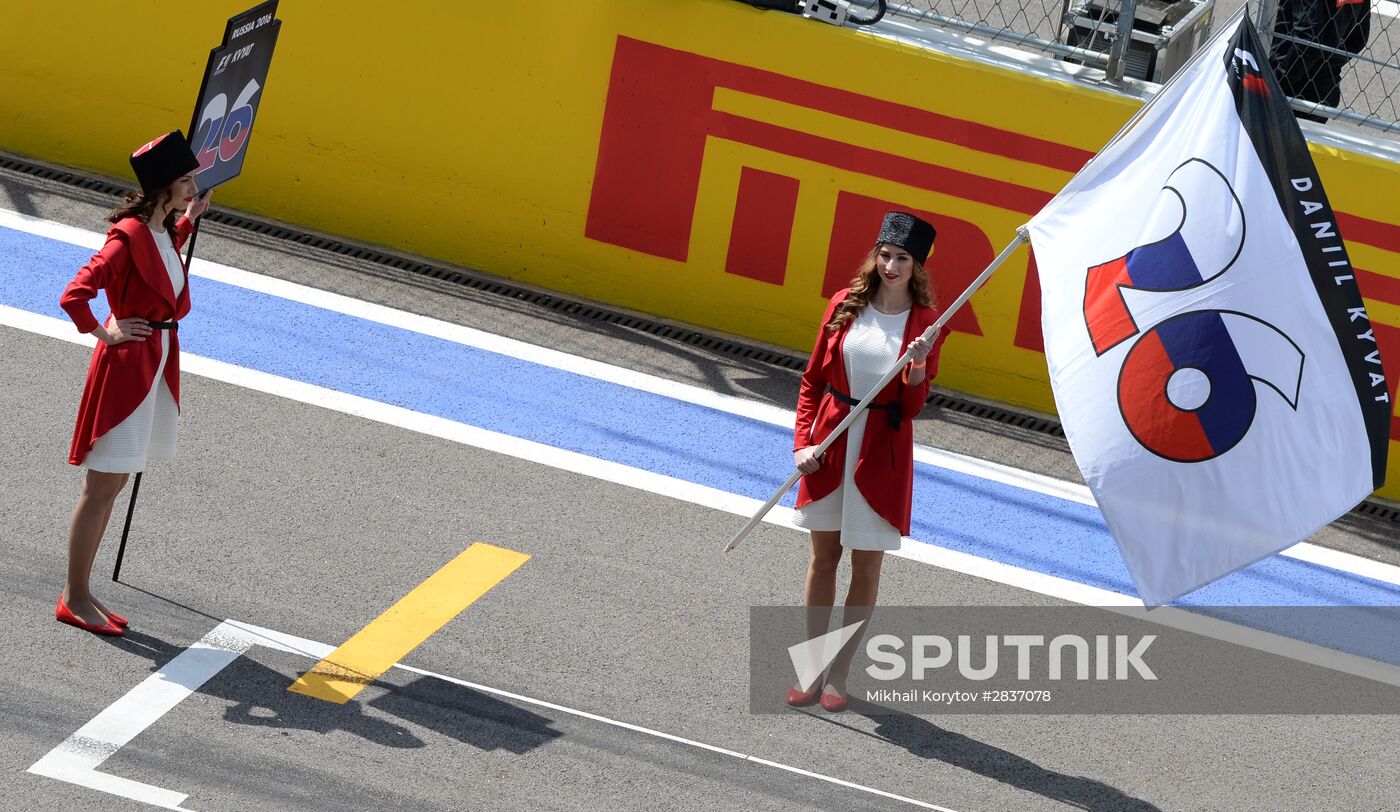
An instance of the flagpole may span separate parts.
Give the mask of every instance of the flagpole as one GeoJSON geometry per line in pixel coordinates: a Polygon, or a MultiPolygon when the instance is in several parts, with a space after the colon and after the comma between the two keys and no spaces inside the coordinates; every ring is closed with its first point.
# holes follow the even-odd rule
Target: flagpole
{"type": "Polygon", "coordinates": [[[137,472],[134,479],[133,486],[120,542],[116,557],[112,578],[114,582],[118,581],[134,511],[134,507],[140,487],[143,472],[137,472]]]}
{"type": "MultiPolygon", "coordinates": [[[[1030,239],[1025,225],[1016,229],[1016,236],[954,302],[945,309],[934,323],[923,332],[920,338],[931,339],[961,306],[974,294],[994,271],[1021,245],[1030,239]]],[[[814,456],[819,457],[867,408],[874,399],[910,360],[910,353],[907,349],[871,390],[818,446],[814,456]]],[[[797,469],[787,479],[731,539],[724,548],[723,552],[728,553],[735,549],[798,480],[802,473],[797,469]]]]}

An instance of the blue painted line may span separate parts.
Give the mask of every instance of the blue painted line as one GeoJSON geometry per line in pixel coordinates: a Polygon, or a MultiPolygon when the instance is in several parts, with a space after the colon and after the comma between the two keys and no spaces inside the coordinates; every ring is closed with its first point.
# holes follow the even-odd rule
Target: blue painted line
{"type": "MultiPolygon", "coordinates": [[[[762,500],[791,468],[791,431],[767,423],[202,278],[192,280],[193,311],[180,328],[181,345],[187,352],[762,500]]],[[[945,548],[1125,594],[1137,594],[1098,509],[1052,496],[917,463],[912,536],[945,548]]],[[[1184,606],[1400,606],[1400,586],[1276,555],[1178,601],[1184,606]]],[[[92,252],[67,243],[0,227],[0,304],[65,319],[56,301],[63,288],[92,252]]]]}

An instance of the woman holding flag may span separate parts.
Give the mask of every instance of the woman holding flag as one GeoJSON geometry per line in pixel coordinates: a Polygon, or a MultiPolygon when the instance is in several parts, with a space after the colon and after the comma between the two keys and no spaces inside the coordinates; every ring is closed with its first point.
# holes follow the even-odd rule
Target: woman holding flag
{"type": "Polygon", "coordinates": [[[142,471],[150,459],[174,459],[179,406],[178,321],[191,310],[186,270],[178,252],[192,230],[194,221],[207,209],[207,200],[196,196],[198,164],[182,134],[175,130],[138,149],[129,159],[142,190],[130,193],[108,219],[112,224],[104,247],[83,266],[66,288],[59,302],[79,330],[99,339],[91,360],[68,461],[89,468],[70,523],[67,582],[56,607],[57,620],[97,634],[120,636],[127,619],[105,608],[88,589],[91,569],[116,498],[132,472],[142,471]],[[103,324],[94,317],[89,302],[105,289],[112,315],[103,324]]]}
{"type": "MultiPolygon", "coordinates": [[[[945,333],[923,338],[922,333],[938,319],[932,304],[929,278],[924,266],[936,234],[934,226],[906,212],[886,213],[876,242],[848,287],[831,297],[799,390],[793,460],[802,475],[794,521],[811,532],[811,551],[804,592],[808,640],[826,633],[835,599],[837,569],[845,548],[851,549],[852,575],[842,626],[869,618],[876,601],[884,552],[898,549],[910,526],[913,470],[913,419],[924,405],[945,333]],[[869,411],[818,458],[816,448],[907,350],[911,361],[870,404],[869,411]]],[[[847,674],[864,628],[836,656],[824,680],[804,691],[796,685],[787,692],[788,704],[801,707],[817,701],[829,712],[845,709],[847,674]]]]}

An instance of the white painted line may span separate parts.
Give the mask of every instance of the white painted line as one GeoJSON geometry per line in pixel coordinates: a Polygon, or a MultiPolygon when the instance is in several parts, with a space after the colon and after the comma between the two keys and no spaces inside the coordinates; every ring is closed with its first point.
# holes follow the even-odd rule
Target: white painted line
{"type": "Polygon", "coordinates": [[[95,717],[29,768],[28,772],[164,808],[181,809],[188,795],[96,771],[102,763],[243,653],[251,644],[242,634],[230,633],[222,624],[198,642],[167,663],[95,717]]]}
{"type": "MultiPolygon", "coordinates": [[[[96,771],[97,767],[253,646],[261,645],[319,660],[333,652],[334,646],[235,621],[226,620],[98,715],[29,768],[29,772],[163,808],[188,810],[182,806],[188,795],[96,771]]],[[[853,782],[554,703],[396,663],[395,668],[505,698],[760,765],[939,812],[954,810],[853,782]]]]}
{"type": "Polygon", "coordinates": [[[913,460],[951,471],[1090,506],[1097,507],[1097,503],[1088,487],[1082,484],[1069,482],[1040,474],[1026,471],[1002,464],[971,457],[932,447],[915,444],[913,460]]]}
{"type": "Polygon", "coordinates": [[[1144,607],[1143,602],[1139,598],[1084,584],[1071,580],[1030,570],[915,540],[907,540],[900,549],[889,554],[1007,585],[1077,604],[1100,607],[1144,607]]]}
{"type": "Polygon", "coordinates": [[[925,809],[954,812],[947,808],[808,770],[734,751],[686,738],[550,702],[400,664],[394,667],[414,673],[439,679],[468,688],[544,708],[603,723],[608,725],[750,762],[899,801],[925,809]]]}
{"type": "MultiPolygon", "coordinates": [[[[508,338],[195,258],[191,271],[194,275],[518,359],[784,427],[795,426],[795,412],[508,338]]],[[[1090,506],[1097,504],[1086,486],[923,445],[915,445],[914,459],[921,463],[1090,506]]],[[[594,465],[611,466],[674,483],[703,501],[682,496],[678,498],[750,517],[763,502],[575,454],[572,465],[561,465],[519,453],[501,452],[590,476],[594,465]],[[589,470],[579,470],[578,460],[588,461],[589,470]],[[737,511],[737,505],[753,505],[737,511]]],[[[1400,586],[1400,568],[1302,542],[1280,554],[1400,586]]],[[[990,566],[972,565],[977,571],[1027,573],[1030,577],[1007,583],[1039,592],[1043,590],[1024,583],[1053,584],[1054,596],[1091,605],[1121,605],[1124,600],[1141,605],[1137,599],[1081,585],[1082,591],[1066,586],[1072,582],[989,561],[990,566]],[[1065,597],[1065,591],[1086,596],[1102,593],[1109,603],[1065,597]]],[[[0,226],[96,250],[103,244],[105,235],[0,209],[0,226]]],[[[423,430],[359,410],[350,411],[312,399],[286,394],[278,388],[260,388],[218,374],[196,373],[414,430],[423,430]]],[[[65,340],[74,340],[75,330],[69,322],[51,319],[64,329],[32,329],[17,322],[22,316],[5,316],[0,322],[65,340]]],[[[501,449],[427,431],[423,432],[492,450],[501,449]]],[[[516,442],[566,455],[573,453],[510,438],[516,442]]],[[[770,522],[793,528],[789,514],[770,522]]],[[[0,306],[0,312],[48,318],[0,306]]],[[[80,334],[76,341],[92,346],[96,339],[80,334]]],[[[270,379],[300,386],[289,379],[264,376],[270,379]]],[[[641,486],[603,476],[606,480],[637,487],[641,486]]],[[[934,562],[918,553],[904,556],[934,562]]],[[[182,353],[182,363],[198,357],[182,353]]],[[[339,396],[330,389],[310,388],[339,396]]],[[[228,370],[250,371],[224,364],[228,370]]],[[[971,574],[966,568],[946,567],[971,574]]],[[[427,416],[401,409],[407,415],[427,416]]]]}
{"type": "MultiPolygon", "coordinates": [[[[334,646],[227,619],[201,639],[123,696],[30,767],[28,772],[160,807],[182,810],[189,795],[97,771],[97,767],[253,646],[261,645],[318,661],[334,651],[334,646]]],[[[1120,607],[1107,609],[1137,618],[1400,687],[1400,668],[1387,664],[1171,607],[1149,610],[1120,607]]],[[[947,808],[823,774],[570,707],[398,663],[394,668],[546,709],[909,804],[941,812],[954,812],[947,808]]]]}
{"type": "MultiPolygon", "coordinates": [[[[1114,611],[1141,620],[1186,631],[1259,651],[1400,688],[1400,666],[1376,660],[1197,613],[1183,608],[1168,606],[1149,610],[1139,608],[1105,607],[1106,611],[1114,611]]],[[[1272,607],[1253,607],[1255,611],[1272,607]]]]}
{"type": "Polygon", "coordinates": [[[1392,0],[1377,0],[1373,7],[1373,11],[1377,14],[1394,18],[1400,17],[1400,3],[1397,3],[1392,0]]]}
{"type": "Polygon", "coordinates": [[[64,242],[97,251],[105,243],[105,232],[96,232],[46,220],[6,209],[0,208],[0,226],[64,242]]]}
{"type": "Polygon", "coordinates": [[[1400,584],[1400,567],[1369,559],[1349,553],[1307,543],[1301,543],[1279,553],[1285,556],[1337,570],[1357,574],[1387,583],[1400,584]]]}

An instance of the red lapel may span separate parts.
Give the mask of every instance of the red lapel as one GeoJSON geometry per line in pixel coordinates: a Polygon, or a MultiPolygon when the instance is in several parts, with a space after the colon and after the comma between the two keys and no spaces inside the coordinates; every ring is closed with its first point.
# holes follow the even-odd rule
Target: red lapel
{"type": "Polygon", "coordinates": [[[827,370],[828,383],[843,393],[849,393],[850,387],[845,367],[844,354],[844,341],[854,320],[853,318],[836,331],[827,333],[826,346],[824,364],[827,370]]]}
{"type": "Polygon", "coordinates": [[[133,262],[147,285],[165,299],[174,310],[177,305],[175,294],[167,271],[148,225],[133,217],[122,220],[113,227],[120,230],[127,236],[133,262]]]}

